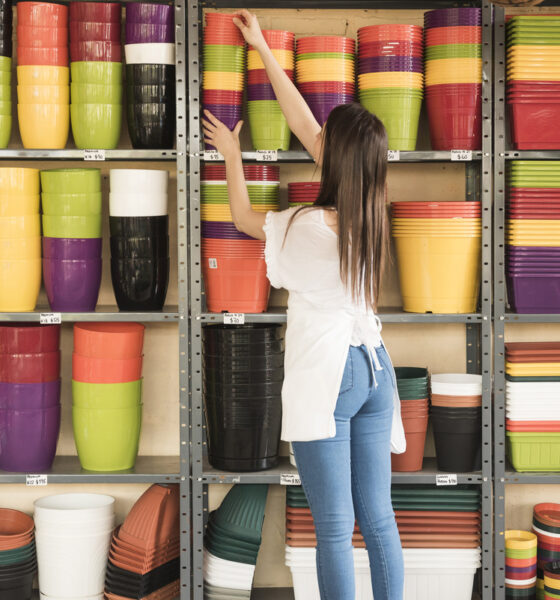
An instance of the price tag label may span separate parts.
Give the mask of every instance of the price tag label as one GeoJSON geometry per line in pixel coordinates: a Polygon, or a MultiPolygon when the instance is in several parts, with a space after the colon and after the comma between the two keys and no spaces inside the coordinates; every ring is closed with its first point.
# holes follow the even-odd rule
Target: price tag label
{"type": "Polygon", "coordinates": [[[245,324],[245,314],[241,313],[224,313],[223,318],[223,323],[229,325],[241,325],[245,324]]]}
{"type": "Polygon", "coordinates": [[[276,150],[256,150],[256,162],[278,162],[278,154],[276,150]]]}
{"type": "Polygon", "coordinates": [[[281,474],[280,477],[280,484],[283,485],[301,485],[301,480],[298,474],[281,474]]]}
{"type": "Polygon", "coordinates": [[[45,325],[50,325],[61,324],[62,320],[61,313],[40,313],[40,324],[45,325]]]}
{"type": "Polygon", "coordinates": [[[451,150],[451,161],[458,161],[465,162],[472,161],[472,150],[451,150]]]}
{"type": "Polygon", "coordinates": [[[437,474],[436,477],[436,486],[454,486],[458,483],[456,474],[437,474]]]}
{"type": "Polygon", "coordinates": [[[218,263],[216,258],[209,258],[208,261],[208,265],[210,269],[217,269],[218,267],[218,263]]]}
{"type": "Polygon", "coordinates": [[[400,151],[398,150],[389,150],[388,153],[388,161],[391,162],[395,162],[400,160],[400,151]]]}
{"type": "Polygon", "coordinates": [[[44,486],[48,485],[48,476],[45,474],[26,474],[26,486],[33,487],[37,487],[44,486]]]}
{"type": "Polygon", "coordinates": [[[224,157],[216,150],[211,150],[213,151],[205,151],[203,155],[204,160],[207,161],[223,161],[224,157]]]}
{"type": "Polygon", "coordinates": [[[105,149],[84,149],[84,161],[105,161],[105,149]]]}

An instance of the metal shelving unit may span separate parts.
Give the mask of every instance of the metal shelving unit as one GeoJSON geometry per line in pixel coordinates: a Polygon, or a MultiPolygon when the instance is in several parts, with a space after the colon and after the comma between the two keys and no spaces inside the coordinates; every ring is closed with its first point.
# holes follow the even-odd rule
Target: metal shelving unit
{"type": "MultiPolygon", "coordinates": [[[[223,315],[205,312],[201,264],[200,189],[201,164],[204,160],[200,123],[201,76],[200,39],[203,9],[239,8],[390,9],[429,9],[459,6],[483,6],[483,150],[472,154],[472,160],[465,163],[467,200],[481,200],[483,209],[481,302],[479,312],[472,314],[450,315],[404,313],[401,308],[386,308],[379,313],[383,323],[424,323],[428,324],[465,323],[467,372],[483,374],[483,388],[482,471],[458,474],[458,482],[482,486],[482,600],[492,599],[493,566],[492,543],[492,480],[491,375],[492,209],[492,11],[489,0],[456,1],[436,0],[258,0],[190,0],[187,6],[189,38],[188,54],[189,98],[189,217],[191,346],[189,356],[191,380],[191,417],[192,536],[192,578],[193,600],[203,600],[203,538],[208,506],[207,484],[285,483],[284,476],[297,476],[296,469],[283,458],[277,468],[257,473],[230,473],[213,469],[207,462],[202,393],[202,363],[201,338],[203,324],[223,322],[223,315]]],[[[434,459],[425,459],[423,472],[415,473],[394,473],[394,483],[435,483],[438,473],[434,459]]],[[[452,162],[452,152],[417,151],[399,153],[399,162],[452,162]]],[[[243,315],[244,323],[286,323],[286,309],[270,307],[268,313],[243,315]]],[[[278,163],[311,163],[313,159],[305,152],[278,152],[278,163]]],[[[243,152],[244,161],[257,162],[257,152],[243,152]]]]}
{"type": "Polygon", "coordinates": [[[49,307],[38,307],[34,312],[12,313],[0,313],[0,322],[41,322],[42,319],[57,318],[59,314],[61,322],[108,321],[112,320],[125,321],[156,322],[168,322],[179,321],[180,315],[178,306],[167,306],[160,312],[120,312],[115,305],[107,306],[100,305],[96,307],[96,312],[64,313],[53,313],[49,307]]]}

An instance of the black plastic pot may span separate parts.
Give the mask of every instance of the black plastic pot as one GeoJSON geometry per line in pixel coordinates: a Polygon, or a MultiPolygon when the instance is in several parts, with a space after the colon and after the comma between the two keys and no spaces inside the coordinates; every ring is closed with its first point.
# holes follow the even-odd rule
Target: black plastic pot
{"type": "Polygon", "coordinates": [[[0,597],[3,600],[32,600],[32,587],[36,572],[36,568],[28,573],[17,575],[8,580],[0,581],[0,597]]]}
{"type": "Polygon", "coordinates": [[[143,575],[124,570],[116,566],[109,561],[106,574],[106,591],[120,595],[133,598],[140,598],[146,596],[171,583],[180,577],[180,559],[177,558],[162,565],[143,575]]]}
{"type": "Polygon", "coordinates": [[[132,146],[137,149],[165,149],[174,147],[176,114],[176,108],[175,99],[159,103],[151,103],[145,104],[127,103],[127,123],[132,146]]]}
{"type": "Polygon", "coordinates": [[[249,356],[233,356],[224,354],[220,355],[211,355],[204,353],[204,358],[205,366],[211,369],[224,370],[258,371],[282,368],[284,364],[284,352],[249,356]]]}
{"type": "Polygon", "coordinates": [[[111,276],[117,304],[120,310],[127,311],[155,311],[163,309],[169,280],[169,258],[161,259],[111,259],[111,276]]]}
{"type": "Polygon", "coordinates": [[[206,346],[212,343],[231,344],[257,344],[276,341],[280,339],[280,330],[281,326],[276,324],[254,324],[244,325],[211,325],[204,328],[203,343],[206,346]]]}
{"type": "Polygon", "coordinates": [[[140,85],[152,85],[175,84],[175,65],[155,64],[132,64],[126,66],[126,80],[127,84],[140,85]]]}
{"type": "Polygon", "coordinates": [[[451,419],[444,417],[439,417],[432,414],[431,419],[433,429],[438,469],[442,471],[453,472],[470,472],[476,469],[477,457],[480,448],[482,425],[481,418],[469,419],[451,419]]]}
{"type": "Polygon", "coordinates": [[[244,343],[231,343],[226,340],[217,340],[212,335],[205,338],[203,346],[204,352],[211,355],[220,354],[226,354],[234,356],[244,356],[261,354],[271,352],[275,353],[284,351],[284,344],[283,339],[279,339],[272,341],[259,341],[244,343]]]}
{"type": "Polygon", "coordinates": [[[126,90],[127,98],[127,102],[132,104],[137,103],[155,103],[172,101],[175,104],[176,100],[175,84],[136,84],[127,82],[126,90]]]}
{"type": "Polygon", "coordinates": [[[168,235],[168,228],[169,218],[167,214],[162,216],[140,217],[122,217],[110,216],[109,220],[110,224],[110,232],[111,236],[135,237],[146,237],[157,238],[168,235]]]}
{"type": "Polygon", "coordinates": [[[148,237],[133,237],[111,236],[110,240],[111,252],[111,258],[165,258],[169,256],[169,236],[162,234],[158,236],[148,237]]]}
{"type": "Polygon", "coordinates": [[[239,385],[269,383],[278,382],[282,382],[284,378],[284,369],[282,368],[259,371],[232,371],[218,370],[204,367],[204,376],[207,383],[211,381],[218,385],[226,386],[227,385],[239,385]]]}
{"type": "Polygon", "coordinates": [[[264,397],[280,395],[283,381],[258,383],[241,385],[231,384],[223,384],[212,379],[209,380],[204,377],[204,392],[209,395],[215,395],[222,396],[229,398],[233,401],[239,398],[254,398],[259,399],[264,397]]]}

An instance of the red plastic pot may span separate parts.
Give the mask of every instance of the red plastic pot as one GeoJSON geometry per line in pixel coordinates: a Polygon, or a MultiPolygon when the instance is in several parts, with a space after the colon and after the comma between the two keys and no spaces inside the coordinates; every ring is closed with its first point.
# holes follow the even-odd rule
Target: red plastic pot
{"type": "Polygon", "coordinates": [[[433,150],[450,150],[454,149],[477,150],[481,148],[482,142],[482,96],[477,94],[454,95],[436,94],[426,95],[426,104],[428,112],[431,142],[433,150]]]}
{"type": "Polygon", "coordinates": [[[63,4],[58,4],[47,2],[38,2],[26,1],[24,2],[18,2],[16,6],[18,25],[25,25],[47,27],[67,27],[68,19],[68,7],[63,4]]]}
{"type": "Polygon", "coordinates": [[[9,324],[4,324],[0,326],[0,354],[26,354],[36,352],[53,352],[58,350],[60,345],[60,325],[42,325],[18,323],[13,325],[9,324]]]}
{"type": "Polygon", "coordinates": [[[420,471],[422,467],[426,434],[428,422],[428,416],[415,419],[403,419],[407,448],[405,452],[401,454],[391,454],[392,471],[397,472],[405,472],[420,471]]]}
{"type": "Polygon", "coordinates": [[[508,104],[512,141],[515,149],[560,149],[560,131],[558,127],[560,116],[560,103],[545,102],[541,103],[523,102],[517,101],[508,104]]]}
{"type": "Polygon", "coordinates": [[[444,27],[430,28],[425,31],[426,46],[440,45],[481,43],[482,35],[482,28],[478,26],[455,26],[453,27],[444,27]]]}
{"type": "MultiPolygon", "coordinates": [[[[281,30],[262,30],[263,35],[268,45],[272,49],[294,50],[295,39],[295,35],[293,32],[281,30]]],[[[248,50],[254,49],[251,45],[248,50]]]]}
{"type": "Polygon", "coordinates": [[[75,1],[70,3],[70,21],[96,22],[111,23],[121,23],[121,4],[117,3],[93,2],[83,2],[75,1]]]}
{"type": "Polygon", "coordinates": [[[98,40],[107,41],[120,42],[121,38],[121,22],[101,22],[73,21],[71,20],[69,25],[70,33],[70,38],[72,42],[87,41],[94,41],[98,40]]]}
{"type": "Polygon", "coordinates": [[[8,383],[42,383],[54,381],[60,379],[60,350],[51,352],[22,354],[0,354],[0,381],[8,383]]]}
{"type": "Polygon", "coordinates": [[[68,42],[68,28],[64,27],[45,27],[17,25],[17,34],[18,46],[40,47],[44,48],[49,47],[59,47],[66,46],[68,42]]]}
{"type": "Polygon", "coordinates": [[[81,42],[74,42],[70,43],[70,56],[72,62],[79,62],[83,61],[94,62],[122,62],[122,52],[120,42],[102,41],[83,41],[81,42]]]}
{"type": "Polygon", "coordinates": [[[244,46],[244,40],[241,36],[241,40],[237,35],[232,36],[232,35],[223,34],[216,31],[210,30],[207,26],[204,31],[204,44],[209,45],[223,45],[244,46]]]}
{"type": "Polygon", "coordinates": [[[358,54],[360,58],[379,56],[415,56],[422,57],[424,49],[422,44],[417,42],[400,41],[395,41],[363,42],[360,42],[358,49],[358,54]]]}
{"type": "Polygon", "coordinates": [[[18,45],[17,50],[17,61],[19,66],[25,66],[29,65],[40,66],[68,66],[69,63],[68,46],[47,48],[37,47],[29,47],[18,45]]]}
{"type": "MultiPolygon", "coordinates": [[[[269,84],[270,80],[264,69],[247,69],[247,81],[248,85],[259,84],[269,84]]],[[[293,81],[294,77],[294,71],[285,69],[285,72],[289,78],[293,81]]]]}
{"type": "Polygon", "coordinates": [[[357,33],[359,42],[368,41],[391,40],[391,41],[402,40],[406,41],[413,40],[417,40],[421,42],[423,38],[423,27],[414,25],[376,25],[366,26],[359,28],[357,33]]]}
{"type": "Polygon", "coordinates": [[[238,92],[226,90],[203,90],[203,105],[217,105],[222,104],[237,105],[241,105],[243,93],[242,92],[238,92]]]}

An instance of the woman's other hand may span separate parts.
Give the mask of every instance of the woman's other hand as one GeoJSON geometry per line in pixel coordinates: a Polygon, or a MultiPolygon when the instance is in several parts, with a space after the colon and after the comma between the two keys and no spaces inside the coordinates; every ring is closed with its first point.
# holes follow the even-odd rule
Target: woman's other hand
{"type": "Polygon", "coordinates": [[[239,134],[244,121],[239,121],[232,132],[230,131],[225,124],[219,121],[209,110],[204,111],[205,118],[202,119],[204,135],[204,141],[208,144],[214,146],[217,150],[226,159],[241,153],[239,138],[239,134]]]}
{"type": "Polygon", "coordinates": [[[262,33],[257,16],[244,9],[236,13],[233,23],[239,28],[248,44],[252,46],[255,50],[260,51],[267,46],[267,44],[262,33]]]}

